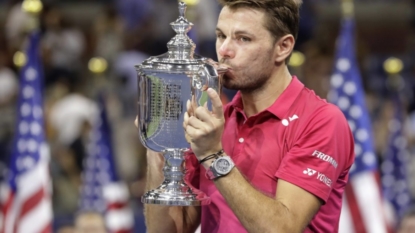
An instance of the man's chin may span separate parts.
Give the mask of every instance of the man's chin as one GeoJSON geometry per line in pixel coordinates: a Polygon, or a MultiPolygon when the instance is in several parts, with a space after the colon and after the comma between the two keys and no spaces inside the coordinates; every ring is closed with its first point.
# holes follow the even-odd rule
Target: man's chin
{"type": "Polygon", "coordinates": [[[233,90],[238,90],[239,88],[231,81],[233,81],[232,79],[228,79],[224,77],[223,81],[222,82],[222,86],[226,88],[226,89],[233,90]]]}

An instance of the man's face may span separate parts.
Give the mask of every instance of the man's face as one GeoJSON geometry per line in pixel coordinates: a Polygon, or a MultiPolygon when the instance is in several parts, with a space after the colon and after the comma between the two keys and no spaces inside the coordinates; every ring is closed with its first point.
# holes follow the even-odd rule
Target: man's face
{"type": "Polygon", "coordinates": [[[243,7],[235,10],[224,7],[219,16],[216,33],[217,37],[216,44],[216,49],[219,62],[227,65],[231,69],[223,76],[223,84],[226,88],[247,91],[255,90],[262,87],[270,77],[272,72],[275,67],[274,63],[275,43],[269,31],[264,27],[265,17],[265,12],[243,7]]]}

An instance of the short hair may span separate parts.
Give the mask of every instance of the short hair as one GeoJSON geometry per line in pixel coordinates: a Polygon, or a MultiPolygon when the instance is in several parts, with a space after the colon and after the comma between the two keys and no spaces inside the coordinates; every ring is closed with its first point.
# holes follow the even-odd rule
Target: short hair
{"type": "Polygon", "coordinates": [[[265,24],[265,28],[269,31],[274,38],[275,41],[284,36],[288,34],[293,35],[294,39],[297,39],[299,28],[299,22],[300,18],[299,13],[299,9],[302,3],[302,0],[217,0],[224,8],[226,6],[233,10],[239,8],[246,7],[255,9],[260,10],[264,12],[266,16],[265,24]]]}

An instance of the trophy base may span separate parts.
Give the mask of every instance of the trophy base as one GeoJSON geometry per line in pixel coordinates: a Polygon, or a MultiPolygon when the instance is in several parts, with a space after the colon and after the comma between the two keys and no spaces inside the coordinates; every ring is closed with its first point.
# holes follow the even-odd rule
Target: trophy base
{"type": "Polygon", "coordinates": [[[176,192],[167,189],[163,189],[159,187],[159,189],[151,190],[144,194],[141,199],[142,203],[147,204],[154,204],[172,206],[196,206],[207,205],[211,202],[210,198],[200,191],[193,190],[189,188],[186,192],[176,192]]]}

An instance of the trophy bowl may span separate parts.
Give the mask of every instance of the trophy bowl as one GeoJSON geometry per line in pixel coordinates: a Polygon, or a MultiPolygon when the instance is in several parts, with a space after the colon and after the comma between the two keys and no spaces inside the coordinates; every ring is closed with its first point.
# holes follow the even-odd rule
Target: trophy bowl
{"type": "Polygon", "coordinates": [[[185,18],[186,4],[180,1],[179,6],[179,18],[170,24],[177,34],[167,43],[168,53],[148,58],[141,64],[135,66],[138,74],[138,129],[141,143],[149,149],[163,154],[165,161],[163,169],[164,181],[158,188],[148,191],[142,198],[142,203],[176,206],[196,206],[210,204],[210,199],[204,193],[188,185],[184,179],[185,171],[184,164],[185,154],[190,144],[186,141],[183,123],[187,100],[192,99],[200,106],[206,104],[211,110],[211,103],[205,91],[209,88],[214,88],[219,94],[221,89],[220,79],[221,75],[226,72],[226,68],[221,67],[213,60],[194,54],[195,44],[187,35],[193,24],[185,18]]]}

